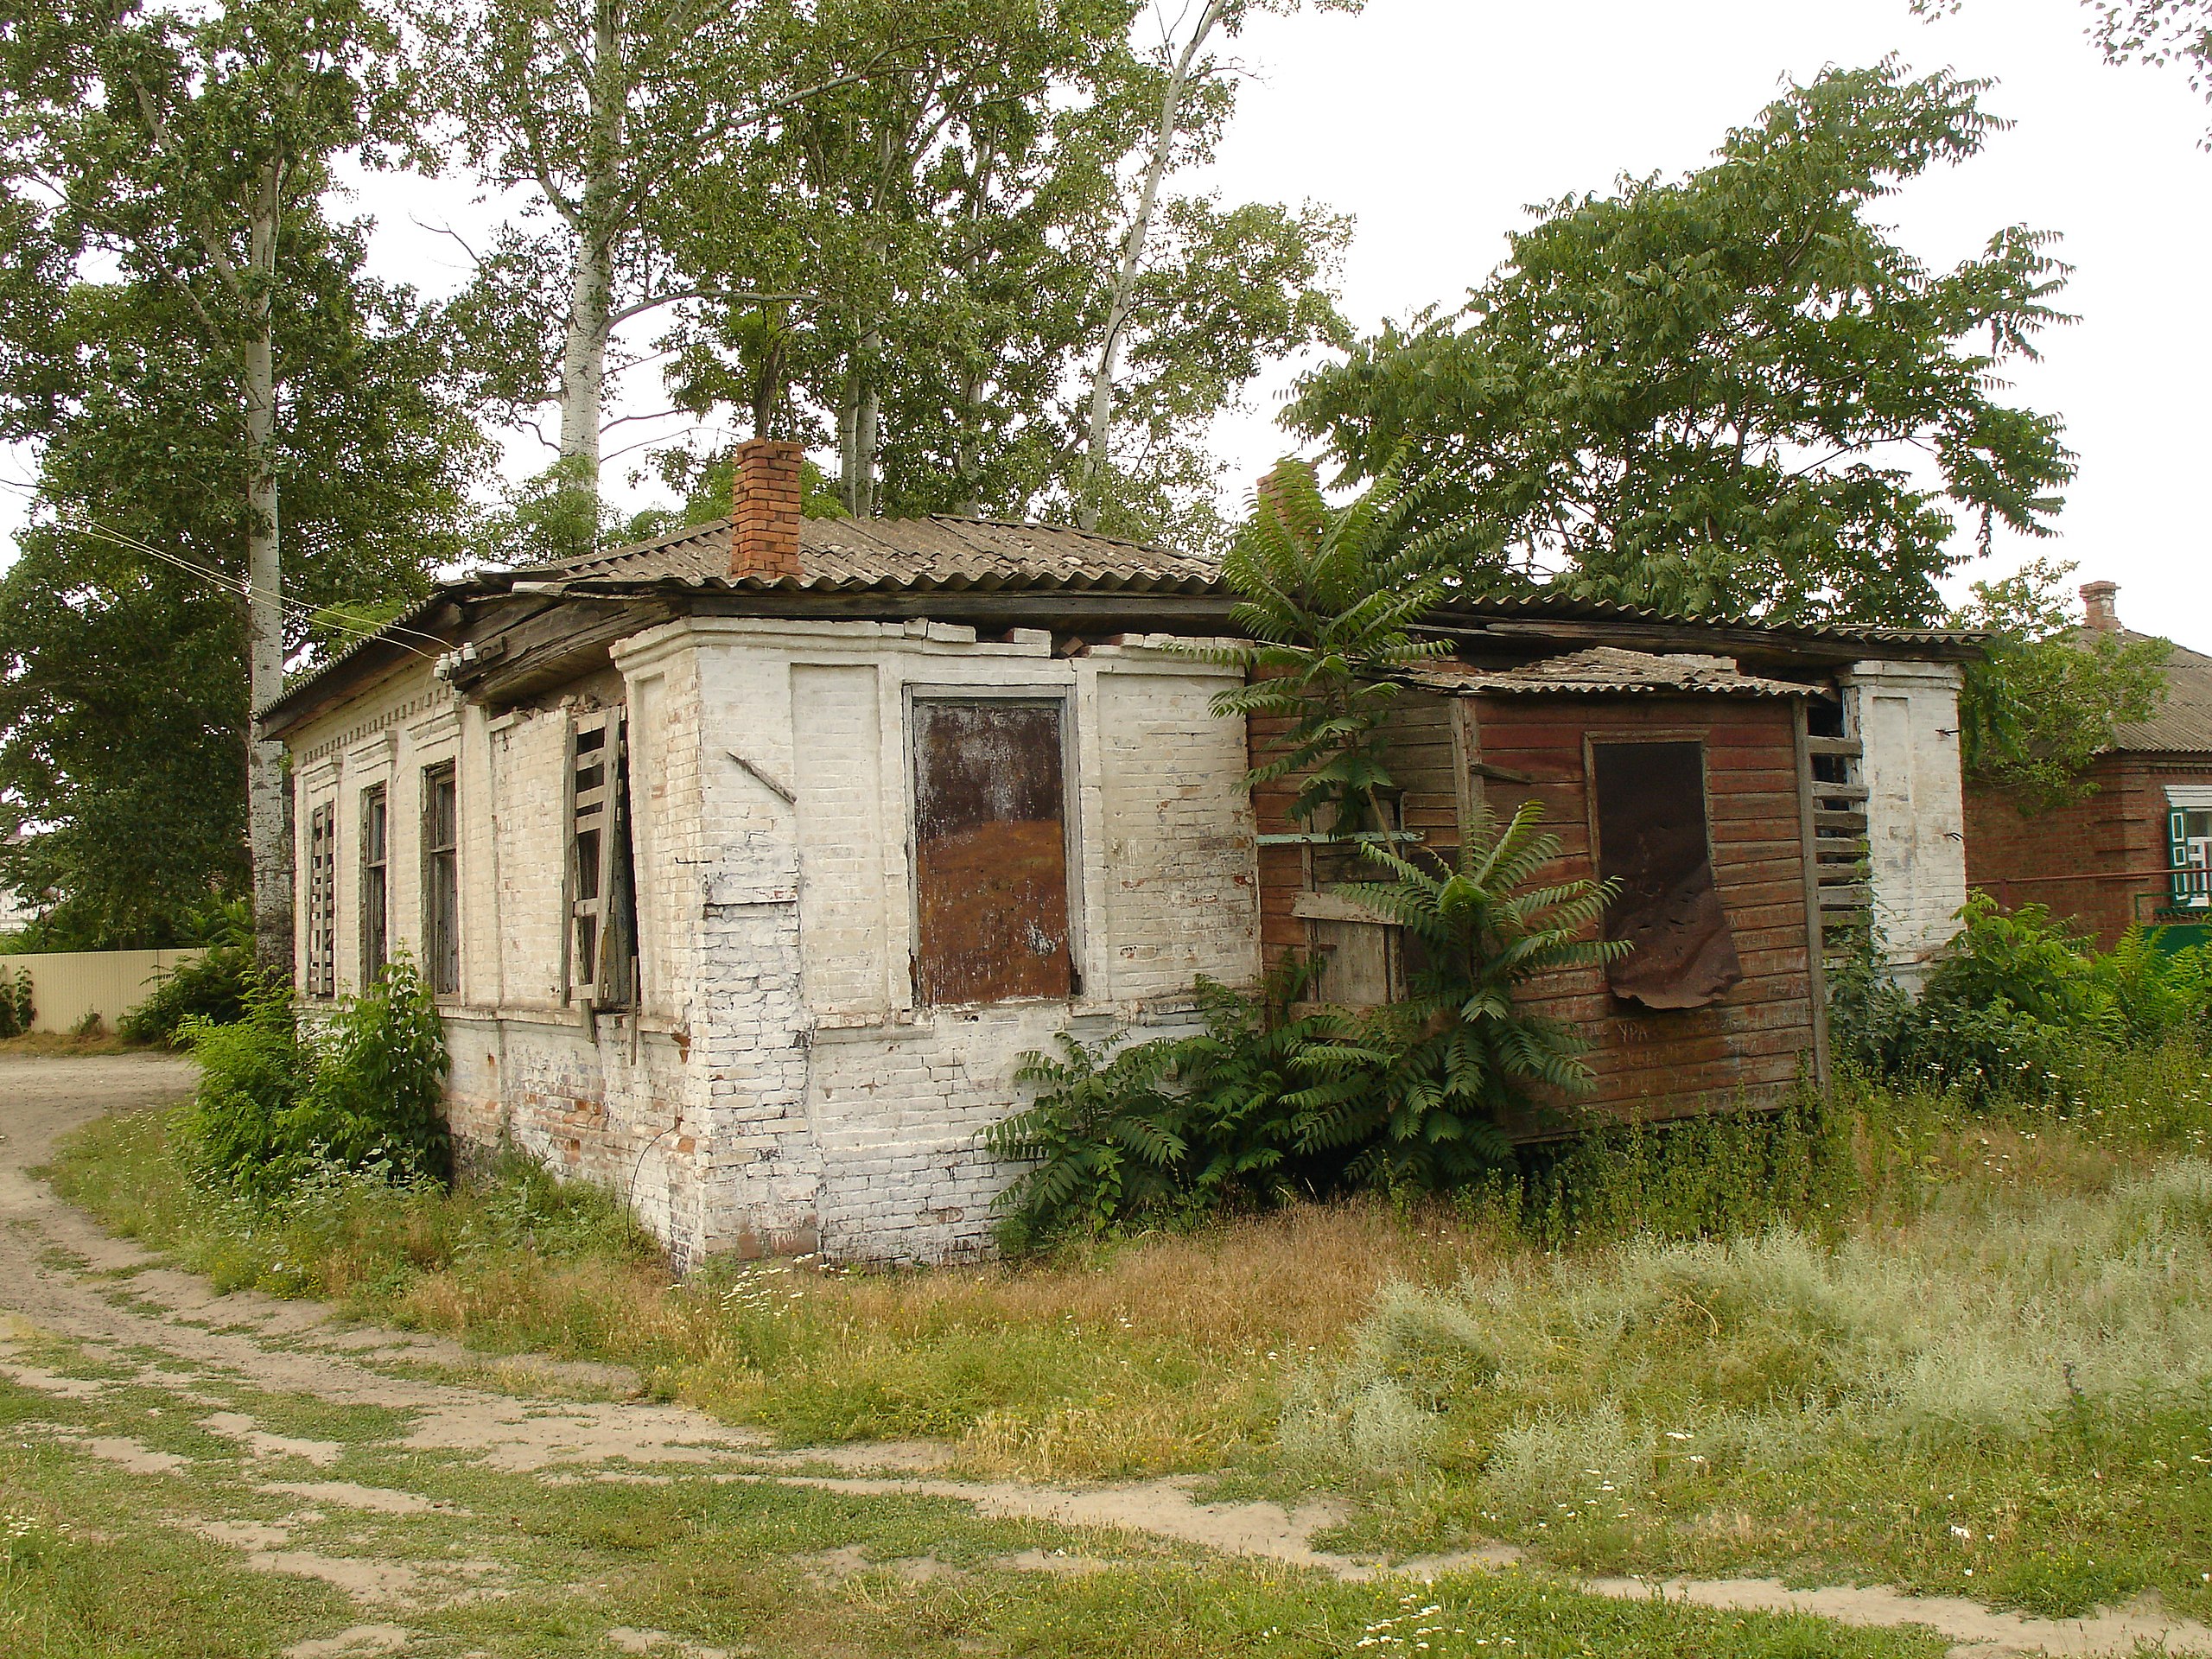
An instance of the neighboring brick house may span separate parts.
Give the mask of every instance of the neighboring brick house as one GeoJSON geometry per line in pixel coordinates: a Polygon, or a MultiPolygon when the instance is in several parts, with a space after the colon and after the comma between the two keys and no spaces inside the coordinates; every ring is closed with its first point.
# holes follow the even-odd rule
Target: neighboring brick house
{"type": "MultiPolygon", "coordinates": [[[[1250,984],[1268,944],[1325,949],[1344,1000],[1389,994],[1394,936],[1331,894],[1330,857],[1242,784],[1259,733],[1209,709],[1236,674],[1185,648],[1229,633],[1232,601],[1212,563],[1071,530],[957,519],[800,521],[795,447],[755,442],[741,450],[734,517],[611,552],[452,584],[261,711],[291,753],[297,838],[297,976],[310,1006],[362,983],[404,939],[426,969],[448,1020],[453,1128],[466,1145],[517,1144],[621,1191],[684,1263],[713,1251],[819,1250],[844,1258],[931,1258],[983,1248],[1005,1171],[982,1151],[979,1133],[1019,1104],[1018,1057],[1058,1035],[1189,1030],[1198,978],[1250,984]]],[[[1642,1111],[1760,1102],[1819,1058],[1819,944],[1824,923],[1872,902],[1896,909],[1907,967],[1936,945],[1964,889],[1955,841],[1925,829],[1956,819],[1956,636],[1702,626],[1624,609],[1541,602],[1453,607],[1433,620],[1461,645],[1403,698],[1404,832],[1443,844],[1483,791],[1545,792],[1575,869],[1600,856],[1650,880],[1633,917],[1680,949],[1681,975],[1554,987],[1555,1006],[1594,1027],[1610,1109],[1642,1111]],[[1629,761],[1625,790],[1584,775],[1629,761]]]]}
{"type": "MultiPolygon", "coordinates": [[[[2041,902],[2108,948],[2132,924],[2212,921],[2212,658],[2177,645],[2165,664],[2165,698],[2152,720],[2118,726],[2113,745],[2097,757],[2087,775],[2093,791],[2068,805],[2040,813],[2026,810],[2016,792],[1973,784],[1967,791],[1967,855],[1968,880],[2008,907],[2041,902]]],[[[2135,641],[2149,638],[2122,626],[2117,612],[2117,584],[2097,581],[2082,586],[2088,630],[2135,641]]]]}

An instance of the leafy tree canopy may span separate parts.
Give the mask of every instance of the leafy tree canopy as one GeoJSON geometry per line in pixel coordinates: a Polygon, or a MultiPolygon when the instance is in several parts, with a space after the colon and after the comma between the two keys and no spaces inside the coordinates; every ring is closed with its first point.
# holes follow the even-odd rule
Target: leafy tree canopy
{"type": "MultiPolygon", "coordinates": [[[[1133,0],[1063,0],[1047,8],[991,0],[843,0],[820,9],[781,74],[794,87],[824,88],[781,112],[753,149],[692,175],[673,256],[684,267],[741,274],[747,289],[800,296],[773,307],[711,299],[667,338],[674,402],[699,415],[754,405],[766,360],[787,392],[767,414],[776,433],[837,450],[840,499],[853,513],[950,512],[1074,520],[1096,505],[1100,529],[1203,543],[1224,537],[1210,505],[1218,471],[1204,442],[1207,425],[1263,365],[1309,344],[1349,338],[1328,291],[1349,226],[1326,210],[1175,194],[1159,203],[1121,327],[1112,430],[1090,490],[1077,483],[1088,439],[1081,382],[1108,329],[1123,249],[1170,67],[1132,46],[1133,0]]],[[[1233,81],[1211,67],[1184,103],[1170,145],[1173,171],[1205,162],[1233,111],[1233,81]]]]}
{"type": "MultiPolygon", "coordinates": [[[[40,243],[38,213],[18,212],[9,257],[48,260],[63,275],[41,322],[46,340],[0,334],[0,410],[10,433],[39,446],[37,499],[0,595],[0,839],[21,826],[27,839],[0,850],[0,881],[59,899],[36,931],[42,948],[121,948],[191,942],[212,897],[239,892],[245,878],[247,454],[231,364],[175,284],[101,268],[40,243]]],[[[295,302],[277,307],[276,359],[282,377],[275,439],[289,551],[284,637],[296,661],[348,641],[366,624],[355,610],[425,592],[430,568],[460,552],[467,483],[482,456],[476,431],[444,390],[447,358],[413,296],[363,278],[364,232],[306,210],[286,220],[278,257],[295,302]]]]}
{"type": "Polygon", "coordinates": [[[2037,559],[2011,577],[1974,583],[1970,600],[1953,615],[1954,625],[1987,631],[1985,658],[1968,666],[1961,697],[1962,760],[1971,777],[2016,791],[2023,806],[2038,812],[2079,798],[2094,789],[2085,774],[2096,755],[2114,744],[2118,723],[2152,719],[2164,696],[2164,664],[2172,650],[2167,639],[2086,629],[2070,601],[2066,582],[2076,567],[2037,559]]]}
{"type": "Polygon", "coordinates": [[[1401,454],[1412,479],[1435,480],[1433,511],[1467,518],[1474,531],[1460,573],[1478,587],[1511,585],[1548,569],[1563,592],[1680,611],[1912,625],[1942,618],[1936,580],[1961,560],[1951,539],[1959,517],[2043,535],[2073,469],[2057,419],[1999,401],[2003,365],[2031,356],[2065,273],[2046,235],[2016,225],[1996,232],[1983,254],[1938,272],[1898,246],[1871,216],[1874,205],[1929,168],[1967,160],[2000,124],[1980,106],[1987,84],[1942,73],[1914,79],[1893,60],[1797,85],[1723,144],[1713,164],[1681,180],[1624,179],[1612,196],[1571,195],[1549,205],[1461,310],[1390,327],[1305,380],[1286,419],[1325,445],[1348,480],[1374,477],[1401,454]]]}

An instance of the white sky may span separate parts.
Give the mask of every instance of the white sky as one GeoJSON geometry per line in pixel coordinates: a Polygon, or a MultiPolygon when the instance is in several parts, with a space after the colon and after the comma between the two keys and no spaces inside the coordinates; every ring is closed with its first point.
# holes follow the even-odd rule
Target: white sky
{"type": "MultiPolygon", "coordinates": [[[[1363,16],[1260,16],[1235,48],[1253,74],[1218,162],[1203,181],[1234,200],[1317,200],[1357,216],[1357,236],[1344,270],[1344,308],[1358,327],[1460,296],[1497,263],[1527,203],[1609,185],[1618,174],[1690,169],[1775,94],[1780,81],[1899,53],[1909,65],[1999,79],[1985,106],[2018,123],[1967,167],[1927,179],[1883,206],[1905,245],[1934,263],[1973,254],[1999,226],[2018,221],[2064,233],[2061,254],[2077,268],[2064,302],[2082,321],[2044,337],[2045,361],[2020,367],[2018,400],[2063,416],[2082,468],[2052,543],[2001,542],[1991,571],[2008,570],[2036,551],[2079,562],[2080,577],[2118,580],[2124,620],[2212,652],[2212,537],[2190,504],[2210,428],[2199,389],[2212,385],[2212,332],[2205,328],[2206,269],[2212,264],[2212,157],[2196,147],[2212,115],[2177,72],[2107,67],[2082,36],[2088,11],[2075,0],[1967,0],[1963,15],[1929,24],[1913,16],[1907,1],[1558,0],[1535,8],[1459,0],[1370,0],[1363,16]]],[[[484,213],[457,182],[379,178],[365,181],[359,205],[379,218],[374,268],[442,294],[462,280],[459,253],[421,222],[480,229],[484,213]]],[[[1291,369],[1268,375],[1216,432],[1239,493],[1291,444],[1271,420],[1291,369]]],[[[525,436],[509,447],[518,474],[542,468],[550,454],[525,436]]],[[[618,428],[608,450],[682,430],[659,423],[618,428]]],[[[662,408],[649,370],[632,376],[630,410],[662,408]]],[[[21,522],[20,495],[0,490],[0,530],[21,522]]],[[[28,456],[0,457],[0,473],[29,478],[28,456]]],[[[618,497],[629,460],[607,468],[618,497]]]]}
{"type": "MultiPolygon", "coordinates": [[[[2211,429],[2202,391],[2212,383],[2206,274],[2212,265],[2212,157],[2196,147],[2212,117],[2177,72],[2108,67],[2082,35],[2088,12],[2076,0],[1967,0],[1961,16],[1926,23],[1902,0],[1560,0],[1529,7],[1458,0],[1370,0],[1364,15],[1262,18],[1247,31],[1241,54],[1256,68],[1216,172],[1221,189],[1252,199],[1318,198],[1358,216],[1344,282],[1346,311],[1361,327],[1458,296],[1497,263],[1526,204],[1608,185],[1618,174],[1689,170],[1773,97],[1783,77],[1804,80],[1828,64],[1857,67],[1897,51],[1910,67],[1999,79],[1984,106],[2017,123],[1962,168],[1930,176],[1880,206],[1907,246],[1933,262],[1975,253],[1993,230],[2015,221],[2064,233],[2060,255],[2076,267],[2063,304],[2082,321],[2044,335],[2044,360],[2019,368],[2018,400],[2064,416],[2081,469],[2052,542],[2000,542],[1991,564],[1968,568],[1957,584],[2040,553],[2079,563],[2079,579],[2117,580],[2123,620],[2212,652],[2212,535],[2195,506],[2211,429]]],[[[1287,373],[1255,388],[1249,415],[1222,425],[1218,442],[1249,483],[1287,442],[1270,423],[1287,373]]]]}

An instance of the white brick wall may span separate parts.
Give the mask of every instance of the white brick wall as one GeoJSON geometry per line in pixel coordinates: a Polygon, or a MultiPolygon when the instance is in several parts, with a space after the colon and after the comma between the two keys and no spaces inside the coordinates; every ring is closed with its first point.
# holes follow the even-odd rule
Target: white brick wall
{"type": "Polygon", "coordinates": [[[1931,963],[1958,930],[1955,915],[1967,899],[1962,784],[1959,744],[1959,670],[1947,664],[1867,661],[1842,676],[1848,728],[1862,744],[1861,777],[1870,791],[1867,810],[1874,919],[1899,982],[1917,990],[1931,963]]]}
{"type": "Polygon", "coordinates": [[[1018,1057],[1071,1027],[1096,1036],[1128,1020],[1173,1020],[1197,975],[1248,982],[1259,970],[1256,898],[1242,722],[1216,721],[1206,708],[1224,672],[1146,645],[1057,660],[1039,632],[982,645],[961,626],[696,619],[655,628],[617,647],[618,671],[569,690],[627,697],[643,1005],[639,1014],[593,1018],[561,1000],[566,716],[556,696],[490,719],[411,667],[292,737],[296,762],[340,803],[340,966],[349,983],[358,969],[358,789],[373,776],[391,789],[392,938],[420,951],[419,772],[450,755],[461,778],[464,995],[448,1009],[455,1132],[478,1147],[507,1138],[559,1168],[620,1190],[685,1262],[709,1251],[824,1248],[846,1257],[936,1257],[982,1248],[1006,1172],[982,1154],[980,1131],[1018,1105],[1018,1057]],[[912,930],[906,708],[911,690],[1017,690],[1068,700],[1075,928],[1084,995],[970,1008],[916,1009],[907,967],[912,930]]]}

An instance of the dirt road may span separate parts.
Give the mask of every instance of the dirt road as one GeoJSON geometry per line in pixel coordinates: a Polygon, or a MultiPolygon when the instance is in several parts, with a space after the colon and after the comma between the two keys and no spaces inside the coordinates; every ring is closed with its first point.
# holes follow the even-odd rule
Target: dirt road
{"type": "MultiPolygon", "coordinates": [[[[474,1387],[437,1375],[486,1363],[434,1337],[333,1323],[320,1306],[241,1292],[216,1297],[203,1279],[158,1265],[133,1243],[108,1236],[31,1175],[65,1134],[103,1114],[173,1102],[193,1085],[188,1061],[133,1057],[0,1060],[0,1376],[70,1408],[29,1432],[159,1491],[145,1513],[234,1549],[250,1569],[333,1586],[373,1621],[296,1643],[283,1651],[308,1656],[409,1650],[423,1624],[490,1596],[574,1597],[576,1582],[531,1585],[513,1534],[471,1510],[467,1493],[497,1491],[480,1507],[518,1510],[583,1483],[615,1490],[721,1483],[762,1484],[851,1501],[958,1500],[977,1514],[1073,1528],[1081,1548],[1014,1551],[999,1566],[1061,1573],[1173,1541],[1355,1579],[1376,1568],[1313,1549],[1310,1535],[1342,1516],[1333,1505],[1198,1504],[1178,1482],[1078,1491],[947,1479],[942,1448],[920,1446],[777,1450],[760,1436],[680,1407],[636,1400],[634,1378],[615,1368],[501,1362],[504,1389],[474,1387]]],[[[1927,1625],[1950,1637],[1959,1655],[2126,1653],[2139,1642],[2212,1655],[2212,1631],[2145,1609],[2084,1620],[2044,1621],[1877,1589],[1790,1590],[1764,1580],[1668,1583],[1669,1598],[1710,1607],[1808,1612],[1866,1626],[1927,1625]]],[[[716,1651],[656,1632],[608,1627],[614,1650],[636,1640],[702,1657],[716,1651]]],[[[1425,1571],[1505,1566],[1513,1552],[1492,1549],[1408,1567],[1425,1571]]],[[[1586,1586],[1603,1595],[1641,1599],[1655,1586],[1624,1580],[1586,1586]]]]}

